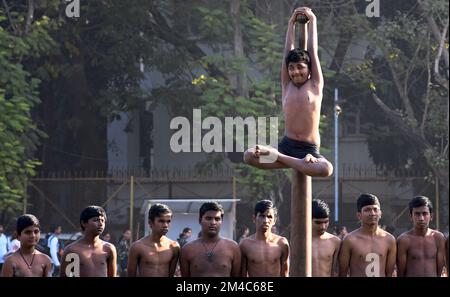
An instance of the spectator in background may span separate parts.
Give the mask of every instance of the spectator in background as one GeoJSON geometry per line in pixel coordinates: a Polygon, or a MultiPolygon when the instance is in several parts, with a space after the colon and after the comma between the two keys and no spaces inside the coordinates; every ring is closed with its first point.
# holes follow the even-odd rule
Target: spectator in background
{"type": "Polygon", "coordinates": [[[102,240],[107,242],[111,242],[111,236],[110,232],[105,232],[101,238],[102,240]]]}
{"type": "Polygon", "coordinates": [[[245,225],[244,225],[242,229],[242,233],[240,237],[239,238],[238,243],[240,243],[243,239],[247,238],[250,232],[249,228],[245,225]]]}
{"type": "Polygon", "coordinates": [[[180,233],[179,238],[177,240],[180,246],[180,248],[187,243],[189,238],[191,237],[192,233],[192,229],[188,227],[187,227],[183,229],[182,233],[180,233]]]}
{"type": "Polygon", "coordinates": [[[8,254],[10,253],[14,253],[16,251],[20,248],[20,241],[18,240],[18,236],[17,231],[14,231],[11,237],[11,239],[8,246],[8,254]]]}
{"type": "Polygon", "coordinates": [[[7,249],[8,241],[6,236],[4,233],[4,229],[3,225],[0,225],[0,272],[4,263],[4,257],[7,253],[7,249]]]}
{"type": "Polygon", "coordinates": [[[59,225],[55,225],[52,229],[52,231],[47,240],[47,245],[49,248],[50,255],[52,262],[53,265],[52,270],[52,276],[59,276],[60,266],[60,260],[63,252],[63,248],[62,244],[59,239],[59,235],[60,235],[62,231],[62,227],[59,225]]]}
{"type": "Polygon", "coordinates": [[[118,266],[118,271],[119,275],[125,277],[127,274],[128,256],[131,243],[130,241],[131,239],[131,230],[127,229],[122,234],[119,240],[117,248],[118,266]]]}
{"type": "Polygon", "coordinates": [[[344,238],[348,233],[346,226],[342,226],[340,229],[338,237],[342,240],[344,239],[344,238]]]}
{"type": "Polygon", "coordinates": [[[272,234],[276,234],[277,236],[278,232],[278,229],[276,225],[274,225],[273,227],[272,225],[271,232],[272,234]]]}

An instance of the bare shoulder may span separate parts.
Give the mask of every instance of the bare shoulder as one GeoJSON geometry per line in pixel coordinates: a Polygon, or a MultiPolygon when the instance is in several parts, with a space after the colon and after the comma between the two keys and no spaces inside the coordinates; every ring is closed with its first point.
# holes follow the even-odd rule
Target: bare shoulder
{"type": "MultiPolygon", "coordinates": [[[[15,252],[10,254],[6,254],[4,257],[4,265],[6,265],[10,263],[13,263],[20,258],[19,257],[18,251],[15,252]]],[[[1,269],[0,271],[1,273],[1,269]]]]}
{"type": "Polygon", "coordinates": [[[181,250],[184,254],[189,253],[196,250],[198,247],[200,243],[200,240],[198,239],[191,241],[185,244],[181,249],[181,250]]]}
{"type": "Polygon", "coordinates": [[[412,231],[407,231],[398,236],[397,241],[398,243],[403,244],[408,244],[410,242],[411,238],[411,234],[410,232],[412,231]]]}
{"type": "Polygon", "coordinates": [[[168,237],[167,240],[169,244],[170,248],[175,249],[179,249],[180,247],[178,242],[170,239],[168,237]]]}
{"type": "Polygon", "coordinates": [[[52,263],[50,262],[52,262],[51,258],[47,255],[41,252],[36,250],[36,256],[37,256],[44,261],[52,263]]]}
{"type": "Polygon", "coordinates": [[[79,241],[80,240],[76,240],[65,247],[64,252],[74,252],[78,251],[81,247],[81,245],[79,241]]]}
{"type": "Polygon", "coordinates": [[[289,246],[289,242],[288,242],[287,238],[284,237],[279,235],[274,235],[275,237],[276,242],[280,245],[285,246],[289,246]]]}
{"type": "Polygon", "coordinates": [[[437,230],[430,229],[430,230],[431,235],[436,239],[434,240],[442,241],[440,240],[445,241],[446,239],[443,233],[437,230]]]}
{"type": "Polygon", "coordinates": [[[222,238],[222,239],[227,246],[233,248],[239,248],[239,247],[238,243],[233,240],[225,238],[222,238]]]}
{"type": "Polygon", "coordinates": [[[381,235],[386,241],[391,242],[391,243],[396,241],[395,237],[390,233],[382,229],[381,230],[381,235]]]}
{"type": "Polygon", "coordinates": [[[111,243],[104,241],[102,241],[102,243],[103,247],[110,251],[116,251],[116,250],[115,246],[111,243]]]}
{"type": "Polygon", "coordinates": [[[245,238],[239,243],[239,247],[242,249],[246,249],[251,243],[252,239],[253,241],[254,234],[251,235],[245,238]]]}
{"type": "Polygon", "coordinates": [[[356,230],[349,232],[342,240],[342,242],[349,243],[355,243],[353,242],[358,241],[361,234],[359,229],[356,229],[356,230]]]}
{"type": "Polygon", "coordinates": [[[327,239],[328,239],[336,245],[339,245],[341,243],[341,239],[333,234],[327,232],[326,235],[327,233],[327,239]]]}
{"type": "Polygon", "coordinates": [[[143,245],[142,240],[142,238],[138,240],[132,243],[131,242],[130,249],[130,250],[132,249],[136,250],[134,249],[138,249],[143,245]]]}

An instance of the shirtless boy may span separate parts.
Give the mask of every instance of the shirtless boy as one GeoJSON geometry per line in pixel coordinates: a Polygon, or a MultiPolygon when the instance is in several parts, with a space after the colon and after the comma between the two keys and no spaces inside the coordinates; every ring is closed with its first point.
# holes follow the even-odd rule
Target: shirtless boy
{"type": "Polygon", "coordinates": [[[296,8],[289,21],[286,37],[284,56],[281,69],[282,104],[285,121],[285,135],[279,144],[277,151],[275,148],[259,145],[246,151],[244,155],[244,161],[248,164],[263,169],[293,168],[309,176],[331,176],[333,169],[333,165],[319,153],[320,144],[319,125],[324,82],[318,54],[317,19],[311,9],[306,7],[296,8]],[[299,15],[307,16],[309,22],[300,26],[308,26],[307,41],[307,51],[300,48],[295,48],[295,30],[296,20],[299,15]]]}
{"type": "Polygon", "coordinates": [[[4,263],[1,276],[6,277],[51,277],[52,265],[51,259],[46,255],[38,251],[36,248],[40,238],[40,225],[38,220],[34,215],[28,214],[20,216],[17,220],[17,225],[16,229],[20,243],[20,248],[16,251],[7,257],[4,263]]]}
{"type": "Polygon", "coordinates": [[[116,249],[113,244],[100,239],[100,236],[104,230],[107,217],[104,209],[98,206],[88,206],[80,213],[80,225],[84,235],[81,238],[67,246],[64,250],[61,263],[61,269],[60,273],[61,277],[76,276],[76,268],[73,269],[73,273],[66,274],[66,267],[73,261],[73,265],[79,260],[79,277],[116,277],[116,266],[117,256],[116,249]]]}
{"type": "Polygon", "coordinates": [[[312,277],[326,277],[337,276],[338,260],[338,256],[340,248],[341,240],[336,236],[327,232],[326,231],[329,225],[329,215],[330,211],[328,205],[323,201],[315,198],[312,202],[312,277]]]}
{"type": "Polygon", "coordinates": [[[399,236],[397,243],[397,276],[428,277],[440,277],[445,263],[445,237],[441,232],[429,228],[430,221],[432,220],[433,208],[431,201],[426,196],[418,196],[409,201],[409,208],[411,219],[413,223],[413,228],[399,236]]]}
{"type": "Polygon", "coordinates": [[[241,276],[260,277],[289,277],[289,245],[286,238],[272,233],[272,228],[276,222],[277,211],[271,200],[261,200],[255,204],[253,219],[256,228],[256,232],[242,240],[240,244],[241,256],[241,276]]]}
{"type": "Polygon", "coordinates": [[[184,245],[181,251],[180,264],[181,276],[186,277],[236,277],[240,276],[241,255],[238,244],[232,240],[220,237],[219,233],[224,213],[223,207],[219,204],[215,202],[206,202],[200,207],[199,214],[199,222],[201,226],[201,234],[199,238],[184,245]]]}
{"type": "Polygon", "coordinates": [[[163,204],[155,204],[150,207],[148,218],[148,222],[152,233],[131,244],[128,260],[127,276],[132,277],[136,276],[147,277],[173,277],[175,272],[180,252],[180,248],[177,242],[172,240],[165,236],[169,230],[172,217],[172,212],[169,207],[163,204]]]}
{"type": "Polygon", "coordinates": [[[350,233],[343,239],[339,256],[339,276],[347,276],[347,274],[352,277],[392,277],[395,265],[396,257],[396,242],[394,236],[379,227],[379,221],[382,214],[378,198],[372,194],[361,194],[357,201],[357,217],[361,223],[361,227],[350,233]]]}

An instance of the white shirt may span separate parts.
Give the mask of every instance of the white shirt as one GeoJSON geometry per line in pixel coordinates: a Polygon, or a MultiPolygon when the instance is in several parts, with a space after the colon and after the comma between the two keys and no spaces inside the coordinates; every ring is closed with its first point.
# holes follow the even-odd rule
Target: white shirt
{"type": "Polygon", "coordinates": [[[0,263],[4,263],[4,255],[7,254],[7,250],[8,240],[6,236],[2,233],[1,235],[0,233],[0,263]]]}
{"type": "Polygon", "coordinates": [[[58,237],[55,235],[51,235],[48,240],[48,243],[47,243],[50,249],[50,253],[52,261],[52,263],[56,266],[60,266],[60,263],[58,258],[59,246],[58,237]]]}

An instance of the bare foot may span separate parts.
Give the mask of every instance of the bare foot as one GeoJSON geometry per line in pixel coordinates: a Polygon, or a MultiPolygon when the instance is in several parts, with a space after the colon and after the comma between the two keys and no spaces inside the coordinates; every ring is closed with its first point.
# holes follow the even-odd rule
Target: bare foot
{"type": "Polygon", "coordinates": [[[318,162],[318,158],[315,157],[310,154],[308,154],[304,157],[304,161],[307,163],[316,163],[318,162]]]}
{"type": "Polygon", "coordinates": [[[277,150],[269,146],[256,145],[254,153],[255,158],[259,158],[261,163],[272,163],[278,160],[278,154],[279,154],[277,150]]]}

